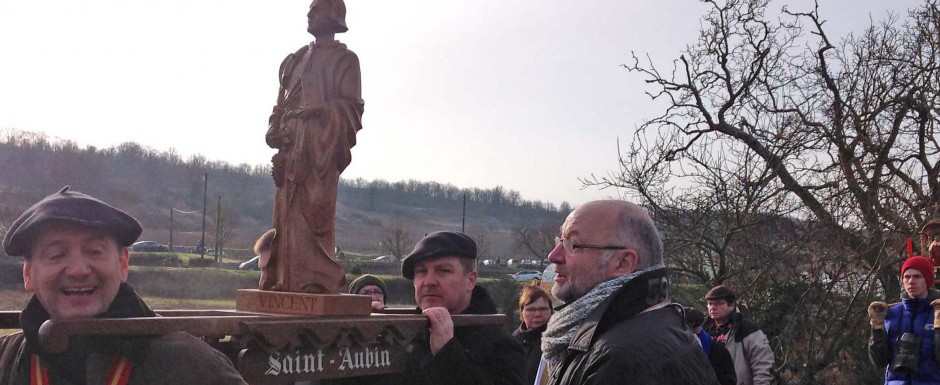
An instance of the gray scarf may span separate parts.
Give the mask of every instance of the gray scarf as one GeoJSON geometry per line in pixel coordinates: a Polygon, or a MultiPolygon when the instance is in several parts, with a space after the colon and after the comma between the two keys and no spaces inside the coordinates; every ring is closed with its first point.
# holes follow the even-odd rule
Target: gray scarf
{"type": "Polygon", "coordinates": [[[567,348],[584,319],[597,308],[599,304],[619,290],[623,285],[641,274],[665,267],[661,263],[629,274],[613,278],[597,285],[587,293],[573,302],[567,305],[552,315],[542,336],[541,348],[545,358],[553,367],[558,365],[566,358],[567,348]]]}

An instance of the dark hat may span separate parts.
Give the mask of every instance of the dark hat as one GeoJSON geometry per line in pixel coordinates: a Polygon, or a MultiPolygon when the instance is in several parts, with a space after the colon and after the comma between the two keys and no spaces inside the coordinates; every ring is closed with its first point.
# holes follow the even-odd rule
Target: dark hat
{"type": "Polygon", "coordinates": [[[719,285],[712,288],[706,295],[705,300],[725,300],[730,303],[732,303],[735,301],[736,297],[735,293],[729,288],[723,285],[719,285]]]}
{"type": "Polygon", "coordinates": [[[378,286],[387,297],[387,290],[386,285],[384,281],[378,277],[370,274],[364,274],[354,280],[350,283],[348,293],[351,294],[358,294],[359,291],[366,286],[373,285],[378,286]]]}
{"type": "Polygon", "coordinates": [[[455,256],[476,259],[477,249],[475,242],[468,236],[462,233],[458,232],[439,231],[428,234],[417,243],[413,251],[402,260],[402,273],[404,277],[410,280],[414,278],[414,265],[419,261],[432,258],[447,256],[455,256]]]}
{"type": "Polygon", "coordinates": [[[62,222],[85,226],[108,232],[114,236],[118,244],[125,247],[131,245],[140,235],[142,231],[140,223],[128,214],[109,205],[95,198],[79,192],[69,190],[69,186],[65,186],[62,190],[41,200],[29,208],[13,222],[3,240],[3,251],[10,256],[23,256],[27,254],[30,242],[41,225],[53,222],[62,222]]]}

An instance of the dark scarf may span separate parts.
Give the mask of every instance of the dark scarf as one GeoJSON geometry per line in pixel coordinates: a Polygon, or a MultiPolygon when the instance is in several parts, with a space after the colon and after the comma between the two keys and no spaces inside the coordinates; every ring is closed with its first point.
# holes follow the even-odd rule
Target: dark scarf
{"type": "MultiPolygon", "coordinates": [[[[117,355],[123,356],[135,363],[142,362],[146,357],[150,340],[146,337],[108,336],[75,336],[71,338],[68,349],[64,352],[56,354],[45,352],[39,344],[38,333],[41,325],[51,316],[34,295],[19,316],[26,342],[25,356],[35,353],[39,354],[52,370],[60,376],[75,384],[85,384],[86,359],[93,353],[106,357],[117,355]]],[[[129,284],[122,283],[114,300],[106,311],[94,318],[113,318],[156,317],[155,313],[146,305],[129,284]]]]}

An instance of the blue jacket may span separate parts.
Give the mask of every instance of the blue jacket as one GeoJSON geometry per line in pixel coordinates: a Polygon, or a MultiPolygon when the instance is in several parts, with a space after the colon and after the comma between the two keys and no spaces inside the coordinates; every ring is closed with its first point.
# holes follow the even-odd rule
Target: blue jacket
{"type": "Polygon", "coordinates": [[[885,320],[885,331],[874,329],[869,348],[872,361],[878,365],[886,367],[885,384],[890,385],[910,384],[915,385],[940,385],[940,373],[935,352],[935,334],[933,326],[934,314],[929,302],[940,297],[940,291],[931,288],[927,298],[909,298],[904,292],[901,303],[892,305],[888,309],[885,320]],[[912,330],[915,335],[920,338],[920,347],[918,367],[918,372],[912,375],[901,371],[894,371],[889,368],[897,349],[897,342],[901,335],[912,330]]]}

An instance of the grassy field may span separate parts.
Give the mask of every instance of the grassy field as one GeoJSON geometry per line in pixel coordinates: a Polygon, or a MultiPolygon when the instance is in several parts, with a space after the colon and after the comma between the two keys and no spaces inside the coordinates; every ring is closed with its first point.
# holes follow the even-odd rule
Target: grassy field
{"type": "MultiPolygon", "coordinates": [[[[143,296],[145,302],[153,309],[235,309],[234,292],[231,299],[192,299],[143,296]]],[[[21,310],[26,304],[32,295],[23,291],[9,290],[0,290],[0,310],[21,310]]]]}

